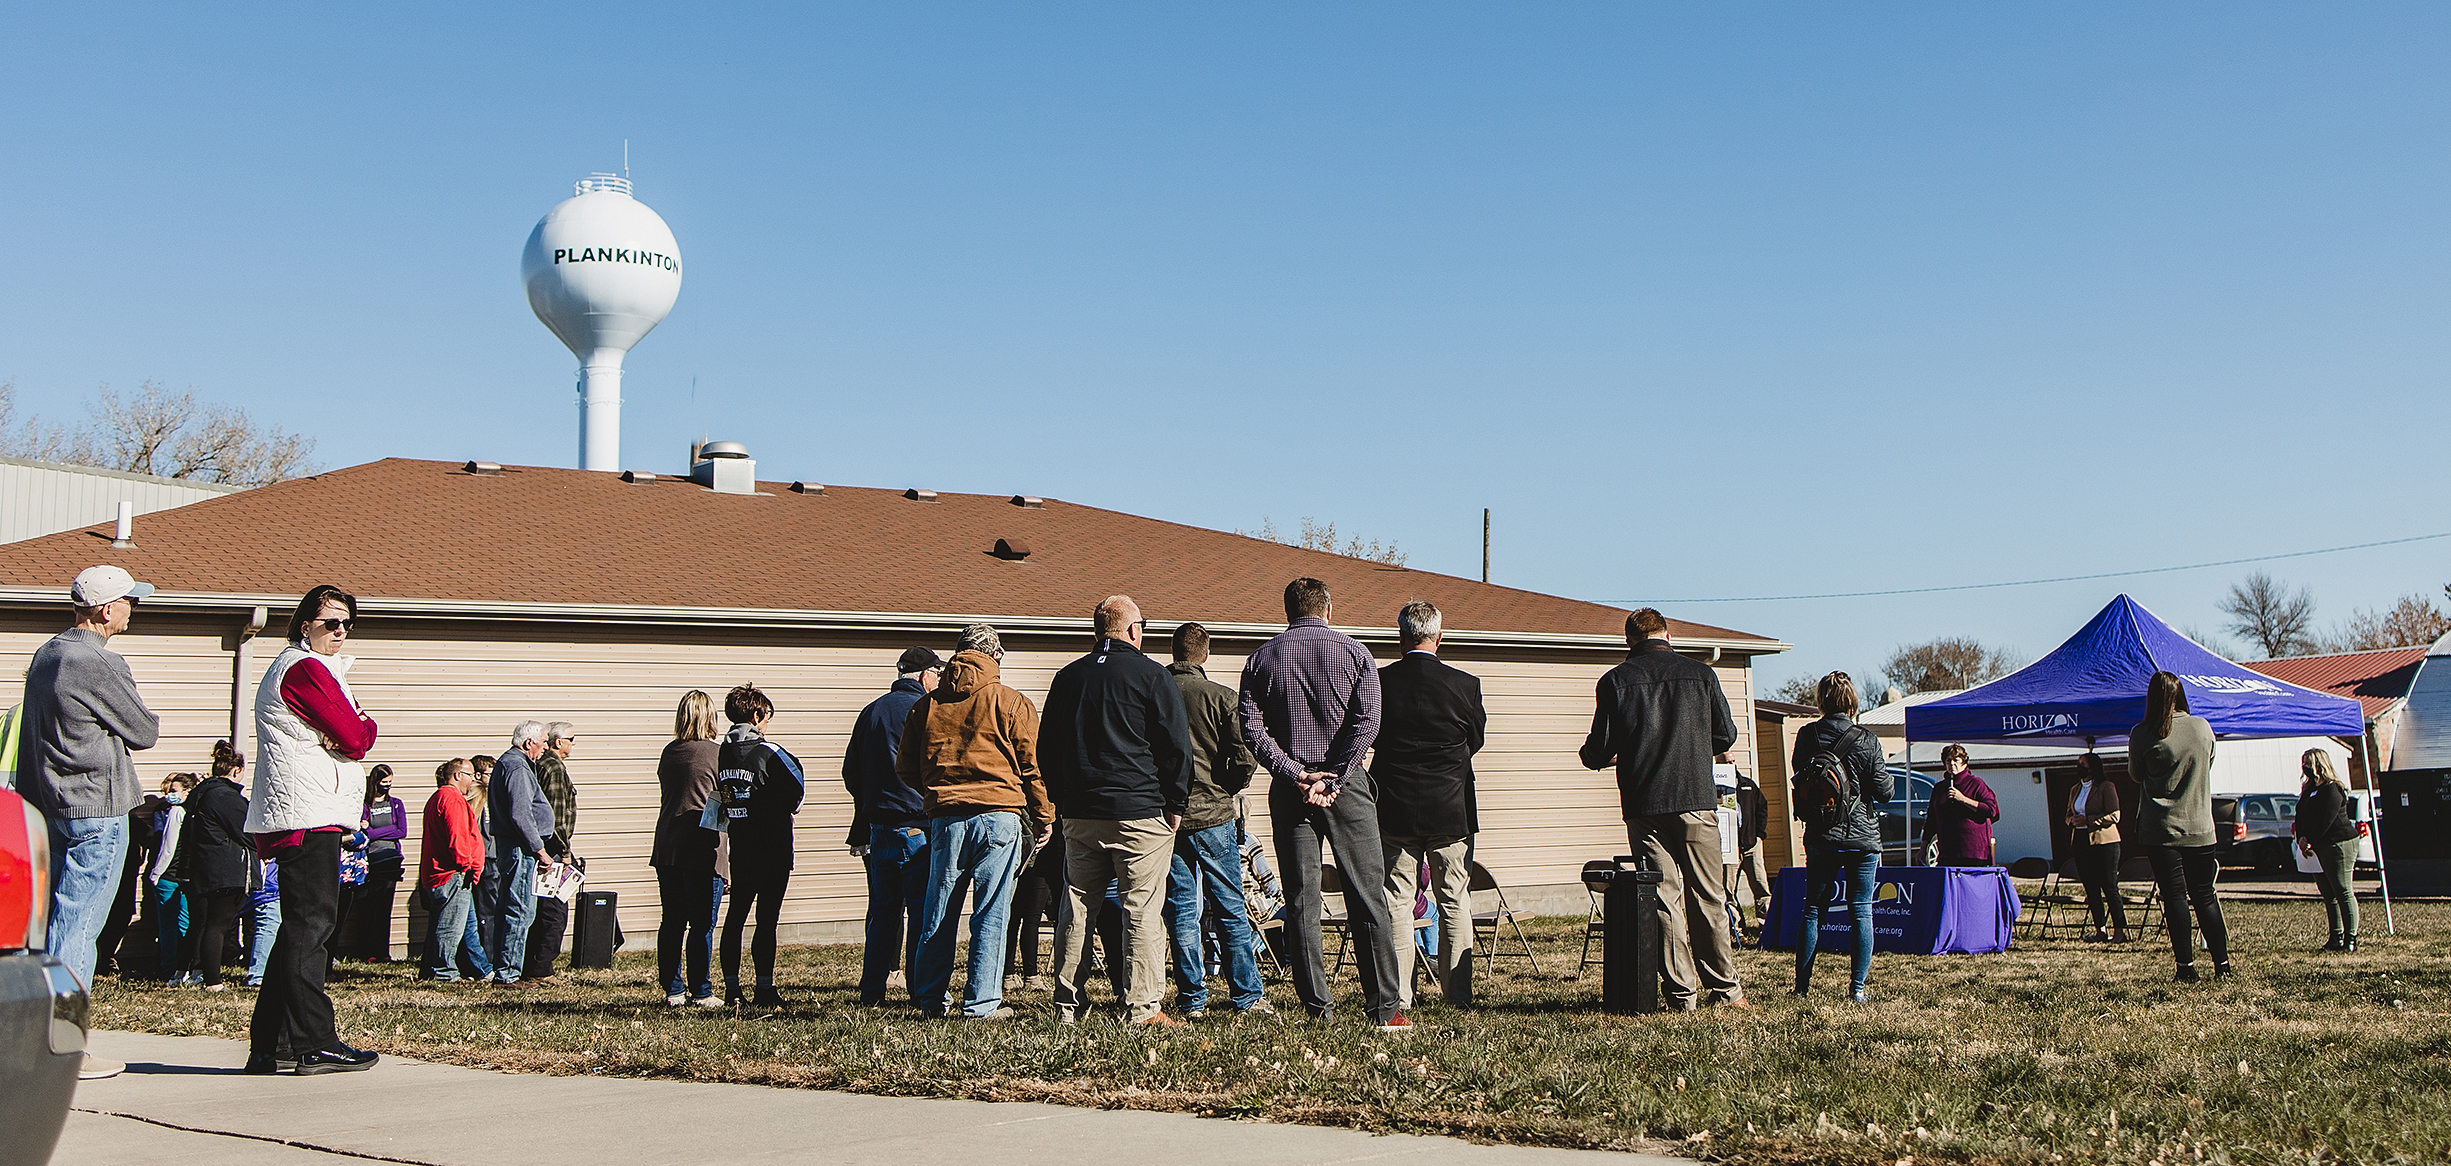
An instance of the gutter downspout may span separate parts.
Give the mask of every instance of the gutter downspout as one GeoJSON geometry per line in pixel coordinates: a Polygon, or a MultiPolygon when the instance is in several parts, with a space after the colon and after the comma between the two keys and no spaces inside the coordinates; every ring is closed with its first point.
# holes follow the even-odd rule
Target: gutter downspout
{"type": "MultiPolygon", "coordinates": [[[[2381,820],[2383,816],[2383,798],[2374,774],[2372,759],[2375,742],[2373,721],[2366,722],[2365,740],[2359,755],[2366,787],[2372,797],[2370,822],[2377,858],[2379,888],[2386,915],[2387,935],[2396,936],[2396,924],[2389,890],[2387,858],[2385,851],[2381,820]]],[[[2354,895],[2354,860],[2347,874],[2350,894],[2354,895]]]]}
{"type": "Polygon", "coordinates": [[[233,666],[231,691],[229,739],[233,746],[252,759],[254,751],[253,743],[242,738],[248,705],[246,687],[250,671],[252,639],[266,627],[269,614],[267,605],[255,605],[250,610],[246,621],[233,637],[233,666]]]}

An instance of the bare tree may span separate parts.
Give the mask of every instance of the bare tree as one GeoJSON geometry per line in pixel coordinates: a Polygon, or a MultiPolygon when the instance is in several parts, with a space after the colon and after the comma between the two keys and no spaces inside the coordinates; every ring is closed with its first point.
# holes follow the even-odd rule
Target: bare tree
{"type": "Polygon", "coordinates": [[[2261,651],[2267,659],[2305,654],[2318,649],[2313,630],[2315,604],[2310,590],[2302,588],[2294,593],[2266,573],[2258,571],[2232,587],[2216,607],[2232,618],[2226,630],[2244,639],[2252,649],[2261,651]]]}
{"type": "Polygon", "coordinates": [[[200,403],[192,391],[171,394],[156,381],[146,381],[133,396],[123,397],[104,384],[91,404],[89,423],[74,432],[44,425],[30,417],[20,431],[9,431],[14,384],[0,385],[0,453],[180,479],[254,487],[315,473],[319,468],[311,461],[314,439],[278,428],[259,428],[242,409],[200,403]]]}
{"type": "MultiPolygon", "coordinates": [[[[1823,675],[1815,674],[1791,678],[1774,687],[1769,694],[1770,699],[1812,707],[1818,705],[1818,685],[1823,675]]],[[[1850,679],[1856,683],[1861,708],[1868,709],[1883,703],[1882,694],[1893,685],[1889,678],[1876,669],[1850,673],[1850,679]]]]}
{"type": "Polygon", "coordinates": [[[91,451],[82,434],[62,427],[44,425],[39,417],[30,416],[13,428],[16,385],[14,379],[0,383],[0,455],[45,461],[87,463],[91,460],[91,451]]]}
{"type": "Polygon", "coordinates": [[[2353,652],[2430,644],[2451,627],[2451,616],[2447,616],[2422,594],[2413,593],[2399,598],[2390,609],[2382,611],[2358,609],[2321,642],[2323,651],[2353,652]]]}
{"type": "Polygon", "coordinates": [[[1292,538],[1285,537],[1267,516],[1256,530],[1236,529],[1234,533],[1273,542],[1396,566],[1404,565],[1410,556],[1391,541],[1383,544],[1375,539],[1365,543],[1357,536],[1348,537],[1340,546],[1334,522],[1321,524],[1306,515],[1302,520],[1300,533],[1292,538]]]}
{"type": "Polygon", "coordinates": [[[1908,693],[1970,688],[2009,673],[2022,665],[2022,659],[2006,649],[1992,648],[1968,637],[1945,637],[1921,644],[1900,646],[1879,669],[1890,681],[1908,693]]]}
{"type": "Polygon", "coordinates": [[[2222,636],[2193,625],[2180,628],[2182,634],[2200,646],[2225,659],[2235,659],[2239,654],[2236,648],[2222,636]]]}

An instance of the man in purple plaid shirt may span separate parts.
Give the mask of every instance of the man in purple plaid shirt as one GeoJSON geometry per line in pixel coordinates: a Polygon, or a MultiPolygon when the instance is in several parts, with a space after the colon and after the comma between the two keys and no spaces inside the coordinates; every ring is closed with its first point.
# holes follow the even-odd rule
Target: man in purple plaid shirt
{"type": "Polygon", "coordinates": [[[1361,762],[1377,737],[1380,717],[1380,684],[1375,661],[1364,646],[1327,626],[1333,607],[1326,584],[1307,576],[1289,583],[1283,596],[1289,628],[1251,653],[1241,674],[1239,705],[1246,742],[1273,779],[1269,792],[1296,990],[1313,1018],[1327,1019],[1335,1007],[1328,976],[1321,966],[1321,837],[1328,839],[1341,865],[1350,940],[1357,952],[1366,1009],[1381,1031],[1408,1032],[1412,1023],[1399,1011],[1394,936],[1384,887],[1385,875],[1372,778],[1361,762]]]}

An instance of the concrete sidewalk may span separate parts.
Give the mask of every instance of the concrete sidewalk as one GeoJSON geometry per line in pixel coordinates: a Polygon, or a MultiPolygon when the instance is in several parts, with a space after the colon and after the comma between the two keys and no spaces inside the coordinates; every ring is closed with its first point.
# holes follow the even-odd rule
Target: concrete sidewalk
{"type": "Polygon", "coordinates": [[[331,1166],[347,1158],[441,1166],[496,1166],[506,1160],[636,1165],[822,1161],[1031,1165],[1082,1161],[1163,1162],[1170,1166],[1265,1166],[1364,1162],[1467,1166],[1691,1166],[1688,1160],[1659,1156],[1472,1144],[1451,1139],[1037,1104],[896,1098],[730,1084],[508,1074],[388,1058],[371,1072],[306,1078],[245,1076],[243,1043],[216,1039],[95,1032],[94,1052],[131,1065],[121,1077],[82,1083],[54,1161],[58,1166],[331,1166]]]}

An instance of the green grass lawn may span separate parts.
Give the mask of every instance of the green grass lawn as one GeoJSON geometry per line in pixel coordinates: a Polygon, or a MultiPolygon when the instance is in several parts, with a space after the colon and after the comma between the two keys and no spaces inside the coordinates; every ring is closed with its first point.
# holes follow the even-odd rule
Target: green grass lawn
{"type": "MultiPolygon", "coordinates": [[[[1878,957],[1871,1006],[1839,1004],[1845,957],[1825,957],[1812,1003],[1787,998],[1791,956],[1742,951],[1739,964],[1758,1009],[1626,1018],[1598,1012],[1599,975],[1570,980],[1581,940],[1580,920],[1544,920],[1532,929],[1542,974],[1502,957],[1478,979],[1483,1008],[1466,1012],[1424,1003],[1413,1035],[1383,1038],[1365,1025],[1350,971],[1338,1020],[1324,1027],[1282,1018],[1221,1019],[1154,1034],[1106,1022],[1058,1027],[1043,991],[1016,994],[1028,1018],[994,1025],[922,1020],[912,1009],[857,1006],[858,947],[786,948],[779,973],[791,1008],[743,1015],[663,1008],[651,954],[625,955],[611,971],[569,972],[530,992],[416,984],[404,965],[349,965],[332,984],[344,1039],[389,1053],[472,1066],[563,1074],[594,1073],[1187,1112],[1575,1147],[1669,1149],[1717,1161],[1757,1163],[2451,1162],[2451,970],[2439,938],[2451,927],[2451,904],[2401,904],[2399,938],[2383,938],[2380,908],[2368,910],[2369,937],[2355,955],[2322,954],[2322,911],[2314,902],[2227,905],[2240,978],[2220,985],[2175,985],[2166,944],[2023,943],[2004,956],[1878,957]]],[[[107,978],[97,990],[96,1027],[245,1038],[252,992],[217,994],[107,978]]],[[[1272,1002],[1298,1016],[1289,983],[1270,981],[1272,1002]]]]}

